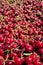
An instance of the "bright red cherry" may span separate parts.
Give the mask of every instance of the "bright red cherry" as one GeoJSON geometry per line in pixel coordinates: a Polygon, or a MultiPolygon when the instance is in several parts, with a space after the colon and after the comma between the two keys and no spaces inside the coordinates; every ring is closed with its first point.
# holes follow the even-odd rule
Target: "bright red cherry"
{"type": "Polygon", "coordinates": [[[27,56],[25,60],[26,64],[28,64],[32,63],[32,57],[30,55],[28,58],[27,56]]]}
{"type": "Polygon", "coordinates": [[[0,41],[3,41],[4,40],[3,35],[0,34],[0,41]]]}
{"type": "Polygon", "coordinates": [[[10,38],[10,41],[11,43],[14,42],[14,38],[10,38]]]}
{"type": "Polygon", "coordinates": [[[42,54],[43,56],[43,48],[39,49],[39,54],[42,54]]]}
{"type": "Polygon", "coordinates": [[[12,44],[10,42],[10,38],[8,36],[5,41],[7,45],[8,44],[12,44]]]}
{"type": "Polygon", "coordinates": [[[43,46],[42,42],[38,41],[36,43],[36,47],[41,48],[43,46]]]}
{"type": "Polygon", "coordinates": [[[14,59],[15,65],[22,65],[23,63],[23,59],[19,58],[20,57],[15,57],[14,59]]]}
{"type": "Polygon", "coordinates": [[[5,33],[6,36],[9,36],[9,32],[7,30],[5,33]]]}
{"type": "Polygon", "coordinates": [[[40,62],[40,58],[36,58],[34,62],[35,65],[40,65],[41,63],[40,62]]]}
{"type": "Polygon", "coordinates": [[[2,42],[0,45],[0,49],[4,49],[4,44],[2,42]]]}
{"type": "Polygon", "coordinates": [[[31,56],[33,60],[34,61],[37,57],[37,56],[34,52],[31,56]]]}
{"type": "Polygon", "coordinates": [[[12,42],[11,48],[15,48],[19,45],[16,44],[13,44],[12,42]]]}
{"type": "Polygon", "coordinates": [[[33,49],[32,45],[26,44],[25,49],[26,47],[26,52],[32,52],[33,50],[33,49]]]}

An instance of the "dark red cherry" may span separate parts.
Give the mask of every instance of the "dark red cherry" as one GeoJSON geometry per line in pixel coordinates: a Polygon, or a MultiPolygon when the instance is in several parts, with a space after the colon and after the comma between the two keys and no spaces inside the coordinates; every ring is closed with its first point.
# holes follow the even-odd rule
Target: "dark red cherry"
{"type": "Polygon", "coordinates": [[[43,56],[43,48],[39,49],[39,54],[42,54],[43,56]]]}
{"type": "Polygon", "coordinates": [[[3,61],[4,60],[0,59],[0,65],[3,65],[3,61]]]}
{"type": "Polygon", "coordinates": [[[11,61],[6,61],[5,65],[15,65],[15,63],[11,61]]]}
{"type": "Polygon", "coordinates": [[[28,64],[26,65],[35,65],[32,63],[28,64]]]}
{"type": "Polygon", "coordinates": [[[0,56],[3,56],[4,54],[4,52],[1,48],[0,50],[0,56]]]}

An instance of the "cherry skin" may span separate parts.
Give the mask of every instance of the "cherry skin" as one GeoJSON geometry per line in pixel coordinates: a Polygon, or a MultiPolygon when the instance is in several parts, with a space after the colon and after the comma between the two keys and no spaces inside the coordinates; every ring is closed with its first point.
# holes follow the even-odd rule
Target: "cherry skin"
{"type": "Polygon", "coordinates": [[[43,46],[42,42],[38,41],[36,43],[36,47],[41,48],[43,46]]]}
{"type": "Polygon", "coordinates": [[[0,60],[0,65],[3,65],[2,60],[0,60]]]}
{"type": "Polygon", "coordinates": [[[17,53],[13,52],[10,54],[9,53],[9,58],[18,57],[17,53]]]}
{"type": "Polygon", "coordinates": [[[6,61],[5,65],[15,65],[14,62],[10,61],[6,61]]]}
{"type": "Polygon", "coordinates": [[[41,63],[40,62],[40,58],[36,58],[34,62],[35,65],[40,65],[41,63]]]}
{"type": "Polygon", "coordinates": [[[10,43],[14,42],[14,37],[11,37],[10,39],[10,43]]]}
{"type": "Polygon", "coordinates": [[[43,55],[40,55],[40,58],[43,63],[43,55]]]}
{"type": "Polygon", "coordinates": [[[0,35],[0,41],[3,41],[4,39],[2,35],[0,35]]]}
{"type": "Polygon", "coordinates": [[[19,45],[16,44],[13,44],[12,43],[11,48],[15,48],[19,45]]]}
{"type": "Polygon", "coordinates": [[[19,45],[22,47],[20,48],[24,48],[24,43],[20,40],[18,40],[18,45],[19,45]]]}
{"type": "Polygon", "coordinates": [[[24,60],[18,57],[15,57],[14,59],[15,65],[22,65],[23,61],[24,60]]]}
{"type": "Polygon", "coordinates": [[[4,44],[2,42],[0,45],[0,49],[4,49],[4,44]]]}
{"type": "Polygon", "coordinates": [[[32,45],[34,45],[34,41],[32,40],[31,40],[28,42],[32,45]]]}
{"type": "Polygon", "coordinates": [[[0,56],[3,56],[4,54],[4,52],[1,48],[0,50],[0,56]]]}
{"type": "Polygon", "coordinates": [[[28,64],[32,63],[32,57],[30,56],[31,57],[26,57],[25,61],[27,65],[28,64]]]}
{"type": "Polygon", "coordinates": [[[27,52],[32,52],[33,50],[33,49],[32,45],[26,44],[26,46],[25,47],[27,52]]]}
{"type": "Polygon", "coordinates": [[[37,58],[37,54],[35,53],[34,52],[31,56],[33,60],[33,61],[37,58]]]}
{"type": "Polygon", "coordinates": [[[27,65],[35,65],[31,63],[29,64],[27,65]]]}
{"type": "Polygon", "coordinates": [[[40,64],[43,65],[43,62],[40,64]]]}
{"type": "Polygon", "coordinates": [[[5,33],[5,36],[9,37],[7,36],[9,36],[9,32],[7,30],[5,33]]]}
{"type": "Polygon", "coordinates": [[[6,44],[10,44],[10,38],[8,36],[5,41],[6,41],[6,44]]]}
{"type": "Polygon", "coordinates": [[[39,54],[42,54],[43,56],[43,48],[39,49],[39,54]]]}
{"type": "Polygon", "coordinates": [[[11,49],[11,45],[7,44],[6,44],[4,49],[7,50],[7,49],[11,49]]]}

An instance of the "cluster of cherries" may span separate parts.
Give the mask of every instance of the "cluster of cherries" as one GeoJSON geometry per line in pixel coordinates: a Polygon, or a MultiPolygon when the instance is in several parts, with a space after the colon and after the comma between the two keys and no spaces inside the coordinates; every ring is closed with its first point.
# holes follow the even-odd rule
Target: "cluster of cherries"
{"type": "Polygon", "coordinates": [[[17,1],[13,0],[1,0],[3,1],[0,0],[0,65],[43,65],[43,1],[38,2],[35,0],[20,0],[22,1],[18,0],[17,1]]]}

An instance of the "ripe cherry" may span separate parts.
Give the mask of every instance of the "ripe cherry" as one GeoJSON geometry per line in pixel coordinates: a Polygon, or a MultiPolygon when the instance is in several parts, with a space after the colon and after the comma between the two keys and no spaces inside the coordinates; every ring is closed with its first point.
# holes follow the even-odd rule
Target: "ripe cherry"
{"type": "Polygon", "coordinates": [[[4,54],[4,52],[1,48],[0,50],[0,56],[3,56],[4,54]]]}
{"type": "Polygon", "coordinates": [[[35,65],[31,63],[29,64],[26,65],[35,65]]]}
{"type": "Polygon", "coordinates": [[[15,65],[22,65],[23,63],[23,59],[19,58],[20,57],[15,57],[14,59],[15,65]]]}
{"type": "Polygon", "coordinates": [[[9,54],[9,58],[17,57],[18,56],[17,53],[13,52],[9,54]]]}
{"type": "Polygon", "coordinates": [[[32,52],[33,50],[33,49],[32,45],[26,44],[28,46],[25,46],[27,52],[32,52]]]}
{"type": "Polygon", "coordinates": [[[34,62],[35,65],[40,65],[41,63],[40,62],[40,58],[36,58],[34,62]]]}
{"type": "Polygon", "coordinates": [[[3,35],[0,34],[0,41],[3,41],[4,40],[3,35]]]}
{"type": "Polygon", "coordinates": [[[33,61],[37,58],[37,54],[33,53],[31,56],[33,60],[33,61]]]}
{"type": "Polygon", "coordinates": [[[15,48],[19,45],[16,44],[13,44],[12,43],[11,48],[15,48]]]}
{"type": "Polygon", "coordinates": [[[28,64],[32,63],[32,57],[30,55],[28,58],[27,56],[25,60],[26,64],[28,64]]]}
{"type": "Polygon", "coordinates": [[[0,61],[0,65],[3,65],[3,61],[1,59],[0,61]]]}
{"type": "Polygon", "coordinates": [[[6,61],[5,65],[15,65],[14,62],[10,61],[6,61]]]}
{"type": "Polygon", "coordinates": [[[42,48],[40,49],[39,50],[39,54],[43,55],[43,48],[42,48]]]}
{"type": "Polygon", "coordinates": [[[42,42],[38,41],[36,43],[36,47],[41,48],[43,46],[42,42]]]}
{"type": "Polygon", "coordinates": [[[20,40],[18,40],[18,46],[19,44],[21,48],[24,48],[24,43],[20,40]]]}

